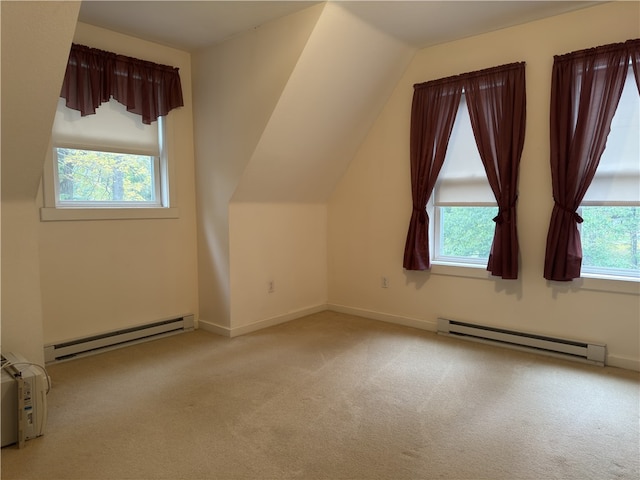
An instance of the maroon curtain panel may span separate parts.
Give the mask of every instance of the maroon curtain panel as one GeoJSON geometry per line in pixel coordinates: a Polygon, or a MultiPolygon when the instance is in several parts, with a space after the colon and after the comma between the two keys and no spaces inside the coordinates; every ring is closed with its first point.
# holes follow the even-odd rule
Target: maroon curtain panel
{"type": "Polygon", "coordinates": [[[524,143],[526,111],[525,63],[518,63],[497,67],[468,75],[464,82],[468,108],[472,127],[481,159],[484,165],[488,180],[497,202],[499,210],[498,215],[493,219],[496,224],[487,267],[492,274],[507,279],[517,279],[518,273],[519,249],[517,231],[516,204],[520,161],[524,143]]]}
{"type": "Polygon", "coordinates": [[[640,94],[640,39],[636,39],[634,40],[630,40],[626,42],[628,47],[635,78],[636,84],[640,94]]]}
{"type": "Polygon", "coordinates": [[[425,208],[435,185],[439,173],[442,167],[461,96],[462,86],[459,82],[437,81],[415,85],[412,105],[410,135],[410,153],[412,200],[413,207],[405,247],[403,265],[406,270],[426,270],[430,268],[429,244],[429,218],[425,208]]]}
{"type": "Polygon", "coordinates": [[[127,110],[142,116],[143,123],[148,124],[167,114],[173,109],[184,105],[178,68],[149,62],[81,45],[73,44],[71,49],[60,96],[66,99],[66,107],[79,111],[83,117],[94,113],[101,103],[109,101],[111,97],[126,106],[127,110]]]}
{"type": "Polygon", "coordinates": [[[524,141],[525,117],[525,94],[524,63],[501,66],[415,85],[411,116],[410,151],[412,194],[412,213],[404,253],[404,268],[408,270],[426,270],[430,268],[428,231],[429,223],[426,206],[442,167],[463,89],[465,93],[476,140],[488,179],[499,206],[499,214],[495,219],[496,229],[487,268],[495,275],[508,279],[516,279],[518,272],[518,246],[515,209],[519,164],[524,141]]]}
{"type": "Polygon", "coordinates": [[[570,281],[580,276],[582,253],[578,224],[582,222],[577,210],[594,176],[605,147],[612,120],[621,96],[629,64],[629,51],[627,43],[620,43],[575,52],[555,57],[552,72],[550,122],[550,158],[554,204],[547,237],[544,271],[544,279],[556,281],[570,281]]]}

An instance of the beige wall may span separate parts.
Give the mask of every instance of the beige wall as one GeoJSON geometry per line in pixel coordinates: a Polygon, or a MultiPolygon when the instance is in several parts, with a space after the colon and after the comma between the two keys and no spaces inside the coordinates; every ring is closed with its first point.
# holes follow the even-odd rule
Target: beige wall
{"type": "MultiPolygon", "coordinates": [[[[277,188],[262,195],[253,187],[263,177],[250,170],[243,192],[235,192],[262,139],[270,149],[257,149],[260,155],[279,145],[289,109],[277,109],[283,97],[294,105],[298,90],[285,90],[313,32],[320,33],[302,62],[309,67],[333,52],[318,49],[334,21],[354,22],[334,5],[320,23],[323,4],[269,24],[193,55],[194,126],[192,121],[191,56],[186,53],[79,23],[74,41],[180,67],[186,106],[170,113],[170,141],[175,163],[174,182],[180,219],[38,222],[36,190],[63,70],[56,56],[38,66],[56,73],[39,76],[38,94],[52,100],[50,115],[34,115],[6,129],[6,77],[17,92],[21,84],[3,68],[2,346],[41,362],[43,344],[111,330],[184,313],[200,314],[201,324],[226,335],[239,334],[328,306],[341,310],[433,330],[438,315],[564,337],[606,342],[611,364],[640,369],[638,284],[578,280],[569,284],[547,283],[542,276],[545,239],[552,204],[548,155],[549,85],[553,55],[639,36],[639,3],[621,1],[419,51],[397,85],[332,194],[336,175],[349,148],[336,137],[315,132],[337,146],[322,156],[336,168],[329,170],[306,169],[300,176],[317,193],[319,175],[323,176],[320,194],[302,191],[280,203],[277,188]],[[516,61],[526,61],[528,106],[526,139],[521,168],[519,210],[521,273],[518,281],[467,277],[434,268],[431,273],[402,271],[402,256],[411,207],[408,158],[409,114],[414,83],[516,61]],[[24,145],[30,146],[27,164],[19,163],[24,145]],[[381,276],[390,278],[389,288],[381,289],[381,276]],[[279,123],[267,127],[275,111],[279,123]],[[268,282],[274,281],[275,291],[268,293],[268,282]],[[16,140],[6,146],[5,137],[16,140]]],[[[77,4],[14,2],[23,22],[12,23],[12,38],[26,37],[42,52],[49,36],[57,39],[46,52],[65,58],[77,13],[77,4]]],[[[390,90],[386,84],[409,60],[410,50],[399,48],[389,71],[380,70],[374,61],[353,69],[380,83],[370,91],[381,106],[390,90]]],[[[277,175],[278,163],[263,157],[256,163],[277,175]]],[[[353,123],[353,132],[364,135],[370,123],[353,123]]],[[[296,71],[296,85],[303,85],[308,69],[296,71]]],[[[3,1],[3,67],[6,47],[5,5],[3,1]]],[[[359,23],[363,35],[378,35],[359,23]]],[[[320,72],[335,76],[350,70],[345,70],[320,72]]],[[[343,80],[363,85],[357,77],[343,80]]]]}
{"type": "Polygon", "coordinates": [[[201,325],[230,336],[281,321],[326,307],[326,201],[414,53],[412,48],[370,26],[336,3],[316,6],[268,24],[195,55],[197,167],[198,185],[201,325]],[[271,278],[279,287],[269,295],[266,285],[271,278]]]}
{"type": "Polygon", "coordinates": [[[327,302],[327,251],[326,204],[289,203],[283,204],[259,203],[233,203],[230,208],[231,276],[231,335],[291,319],[324,308],[327,302]],[[274,291],[269,293],[269,282],[273,282],[274,291]]]}
{"type": "Polygon", "coordinates": [[[43,333],[38,242],[38,207],[36,197],[56,104],[79,9],[79,2],[6,2],[1,2],[2,118],[2,194],[1,209],[2,223],[1,280],[2,352],[17,352],[32,361],[41,363],[43,359],[43,333]]]}
{"type": "Polygon", "coordinates": [[[608,347],[608,361],[619,366],[640,369],[640,345],[638,285],[623,281],[618,292],[606,291],[613,282],[578,280],[569,285],[547,282],[543,277],[544,250],[552,203],[548,152],[550,83],[553,55],[638,37],[640,33],[638,2],[615,2],[419,51],[350,166],[329,203],[329,302],[334,308],[433,330],[438,316],[570,338],[605,342],[608,347]],[[411,208],[409,158],[409,116],[414,84],[430,80],[516,61],[526,61],[527,103],[527,131],[521,165],[518,226],[521,248],[520,278],[516,281],[453,276],[426,272],[407,272],[402,269],[403,251],[411,208]],[[381,276],[390,277],[390,288],[381,290],[381,276]]]}
{"type": "Polygon", "coordinates": [[[179,67],[185,106],[171,111],[167,117],[167,145],[173,166],[171,187],[175,196],[174,206],[179,209],[179,219],[71,221],[41,222],[39,226],[39,250],[45,344],[95,334],[186,314],[198,314],[193,134],[190,54],[85,24],[78,23],[73,42],[155,62],[179,67]]]}
{"type": "Polygon", "coordinates": [[[200,315],[203,324],[217,325],[229,332],[231,319],[229,220],[229,203],[274,108],[322,10],[322,4],[269,23],[210,48],[204,49],[194,54],[193,63],[194,90],[197,101],[194,110],[196,140],[197,203],[198,207],[198,248],[200,315]]]}

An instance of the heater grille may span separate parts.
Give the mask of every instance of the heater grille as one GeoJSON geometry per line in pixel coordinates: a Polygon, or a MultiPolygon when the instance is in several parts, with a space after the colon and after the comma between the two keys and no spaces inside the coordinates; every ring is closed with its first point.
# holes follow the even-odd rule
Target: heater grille
{"type": "Polygon", "coordinates": [[[114,331],[50,345],[44,346],[45,359],[47,363],[85,356],[121,347],[187,331],[194,330],[194,315],[187,315],[181,317],[114,331]]]}
{"type": "Polygon", "coordinates": [[[590,343],[509,330],[457,321],[442,318],[438,318],[438,333],[463,339],[545,354],[589,363],[604,366],[606,353],[606,345],[597,343],[590,343]]]}

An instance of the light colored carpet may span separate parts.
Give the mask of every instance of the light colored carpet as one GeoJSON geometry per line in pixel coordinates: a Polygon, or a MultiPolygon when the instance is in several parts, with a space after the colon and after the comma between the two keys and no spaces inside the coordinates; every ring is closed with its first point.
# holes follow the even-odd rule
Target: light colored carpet
{"type": "Polygon", "coordinates": [[[49,367],[54,386],[49,396],[49,419],[45,436],[27,442],[22,451],[13,446],[2,449],[2,479],[557,479],[638,479],[640,474],[639,378],[637,372],[595,367],[438,336],[427,332],[331,312],[325,312],[230,340],[200,330],[49,367]]]}

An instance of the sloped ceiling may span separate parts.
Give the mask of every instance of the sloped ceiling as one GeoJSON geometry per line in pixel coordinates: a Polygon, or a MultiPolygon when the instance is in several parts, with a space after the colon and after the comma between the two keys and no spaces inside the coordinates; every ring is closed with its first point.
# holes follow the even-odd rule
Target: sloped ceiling
{"type": "Polygon", "coordinates": [[[80,15],[82,21],[168,45],[193,51],[204,50],[276,18],[320,3],[324,3],[324,8],[251,156],[233,194],[232,202],[323,202],[327,200],[358,148],[416,49],[506,27],[584,7],[598,2],[570,1],[334,1],[324,2],[247,2],[242,1],[168,2],[143,1],[115,2],[90,1],[83,4],[80,15]]]}
{"type": "Polygon", "coordinates": [[[285,16],[320,2],[314,1],[219,1],[204,0],[196,1],[177,0],[141,1],[130,0],[122,1],[96,1],[92,0],[83,2],[80,12],[79,21],[182,50],[192,51],[213,45],[272,20],[285,16]]]}
{"type": "Polygon", "coordinates": [[[1,6],[1,53],[2,63],[1,94],[2,136],[2,200],[33,200],[36,196],[55,111],[80,4],[76,2],[56,2],[52,1],[32,2],[2,1],[1,6]]]}
{"type": "MultiPolygon", "coordinates": [[[[274,19],[322,2],[310,1],[105,1],[94,0],[83,2],[80,12],[80,21],[184,50],[192,51],[215,44],[274,19]]],[[[484,1],[421,0],[411,1],[361,1],[331,0],[327,3],[339,4],[374,27],[417,48],[421,48],[499,29],[605,2],[576,0],[568,1],[543,0],[527,1],[514,0],[484,1]]]]}
{"type": "Polygon", "coordinates": [[[325,202],[328,198],[413,55],[415,50],[397,39],[376,29],[339,5],[330,3],[326,5],[299,59],[259,141],[233,197],[233,201],[266,202],[325,202]]]}

